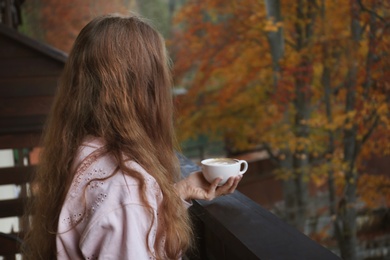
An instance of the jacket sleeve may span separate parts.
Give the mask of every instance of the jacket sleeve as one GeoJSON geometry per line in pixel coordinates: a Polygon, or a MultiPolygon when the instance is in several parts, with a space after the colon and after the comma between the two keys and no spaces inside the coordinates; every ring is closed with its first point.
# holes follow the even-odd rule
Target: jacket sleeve
{"type": "Polygon", "coordinates": [[[153,210],[139,204],[128,204],[105,214],[100,216],[95,222],[90,224],[83,234],[82,233],[79,247],[85,259],[153,259],[154,250],[153,248],[157,224],[157,219],[153,210]]]}

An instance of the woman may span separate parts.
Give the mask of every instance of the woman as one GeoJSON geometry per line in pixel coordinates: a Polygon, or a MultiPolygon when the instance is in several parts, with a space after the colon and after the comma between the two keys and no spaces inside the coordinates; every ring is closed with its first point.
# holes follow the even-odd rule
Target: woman
{"type": "Polygon", "coordinates": [[[186,210],[191,199],[209,199],[234,192],[241,177],[232,178],[223,186],[217,188],[218,180],[210,184],[205,181],[200,172],[195,172],[185,179],[179,180],[179,166],[174,151],[174,137],[171,89],[171,81],[164,42],[160,34],[140,18],[109,15],[94,19],[82,29],[67,60],[54,103],[45,131],[41,160],[34,184],[34,202],[31,207],[32,227],[26,238],[25,255],[27,259],[179,259],[192,242],[191,224],[186,210]]]}

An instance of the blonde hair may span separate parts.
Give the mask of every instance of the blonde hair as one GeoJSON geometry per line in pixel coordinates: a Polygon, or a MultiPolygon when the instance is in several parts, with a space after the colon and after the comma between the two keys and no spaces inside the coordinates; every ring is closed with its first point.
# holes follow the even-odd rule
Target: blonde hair
{"type": "Polygon", "coordinates": [[[71,169],[76,152],[87,135],[103,138],[106,143],[105,151],[113,155],[122,171],[143,181],[139,174],[126,167],[125,160],[128,158],[135,161],[145,168],[156,180],[160,186],[164,196],[163,203],[164,232],[159,232],[155,241],[160,241],[164,234],[166,238],[164,252],[156,251],[158,259],[177,259],[190,246],[192,237],[189,217],[173,187],[180,174],[179,166],[174,149],[173,108],[171,90],[171,78],[167,55],[163,39],[159,33],[143,20],[135,16],[106,15],[93,20],[83,28],[76,40],[69,56],[59,83],[59,88],[44,132],[43,149],[37,173],[33,183],[37,186],[29,212],[32,216],[31,229],[26,235],[25,246],[25,256],[29,259],[56,259],[56,234],[59,215],[71,182],[75,173],[71,169]]]}

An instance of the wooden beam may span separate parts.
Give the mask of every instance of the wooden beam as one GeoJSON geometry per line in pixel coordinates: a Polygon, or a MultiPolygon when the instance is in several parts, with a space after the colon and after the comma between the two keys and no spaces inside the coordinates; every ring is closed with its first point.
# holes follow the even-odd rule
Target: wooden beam
{"type": "Polygon", "coordinates": [[[4,36],[14,40],[15,41],[39,52],[50,58],[60,62],[60,63],[64,64],[67,58],[67,54],[60,50],[56,49],[51,46],[35,40],[20,33],[19,33],[15,30],[8,27],[4,25],[0,24],[0,35],[4,35],[4,36]]]}
{"type": "Polygon", "coordinates": [[[6,259],[11,259],[12,255],[14,258],[16,254],[20,252],[20,248],[22,241],[16,234],[8,234],[0,232],[0,256],[3,256],[5,260],[6,259]]]}
{"type": "Polygon", "coordinates": [[[0,135],[0,149],[9,149],[26,148],[30,148],[39,147],[40,145],[41,133],[39,132],[35,132],[37,133],[25,133],[9,135],[0,135]]]}
{"type": "Polygon", "coordinates": [[[23,216],[24,212],[24,207],[27,203],[27,199],[25,198],[16,198],[18,199],[1,200],[0,203],[0,207],[1,209],[0,214],[0,218],[12,217],[19,216],[23,216]]]}
{"type": "Polygon", "coordinates": [[[22,167],[14,167],[0,168],[0,185],[2,185],[13,184],[18,185],[30,182],[35,172],[36,168],[36,166],[24,166],[22,167]]]}
{"type": "Polygon", "coordinates": [[[0,117],[16,117],[20,116],[41,115],[45,115],[49,113],[53,100],[53,96],[39,96],[35,97],[26,97],[4,98],[0,98],[0,117]]]}
{"type": "Polygon", "coordinates": [[[12,18],[12,14],[11,10],[12,4],[11,0],[5,0],[5,9],[4,11],[5,17],[4,21],[7,26],[12,27],[13,27],[12,18]]]}
{"type": "Polygon", "coordinates": [[[0,117],[0,136],[5,135],[11,135],[25,133],[39,133],[42,131],[47,115],[38,115],[36,116],[28,116],[6,117],[0,117]]]}
{"type": "Polygon", "coordinates": [[[14,77],[37,76],[56,76],[60,75],[63,69],[64,64],[60,62],[54,61],[51,59],[45,57],[33,58],[28,57],[26,58],[18,58],[3,60],[0,63],[0,78],[14,77]]]}
{"type": "Polygon", "coordinates": [[[21,97],[46,96],[54,96],[56,92],[57,88],[58,76],[45,76],[43,77],[28,77],[0,78],[0,97],[4,98],[21,97]]]}

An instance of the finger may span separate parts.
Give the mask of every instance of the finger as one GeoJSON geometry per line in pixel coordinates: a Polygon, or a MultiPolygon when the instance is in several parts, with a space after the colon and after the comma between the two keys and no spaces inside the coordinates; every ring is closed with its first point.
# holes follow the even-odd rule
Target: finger
{"type": "Polygon", "coordinates": [[[216,192],[218,185],[222,179],[220,178],[216,178],[210,185],[209,183],[208,189],[204,189],[204,199],[207,200],[211,200],[215,198],[216,196],[216,192]]]}
{"type": "Polygon", "coordinates": [[[234,181],[233,185],[229,188],[228,193],[233,193],[236,189],[239,183],[242,178],[242,175],[238,176],[234,179],[234,181]]]}
{"type": "Polygon", "coordinates": [[[209,192],[215,192],[218,187],[218,184],[223,180],[220,178],[216,178],[211,184],[209,190],[209,192]]]}
{"type": "Polygon", "coordinates": [[[231,178],[231,185],[227,185],[226,188],[227,189],[223,191],[224,195],[233,193],[236,189],[238,185],[238,184],[242,178],[242,175],[238,175],[240,176],[232,177],[231,178]]]}
{"type": "Polygon", "coordinates": [[[219,187],[218,188],[216,192],[216,195],[219,196],[224,195],[230,193],[228,192],[230,188],[234,183],[235,177],[230,177],[224,185],[219,187]]]}

